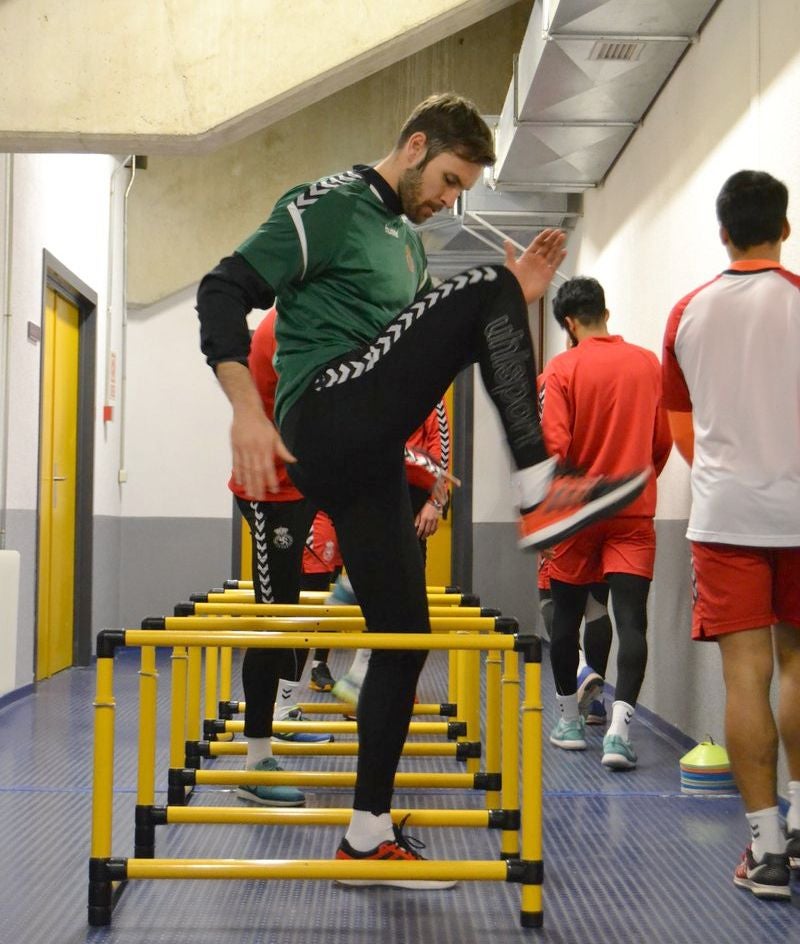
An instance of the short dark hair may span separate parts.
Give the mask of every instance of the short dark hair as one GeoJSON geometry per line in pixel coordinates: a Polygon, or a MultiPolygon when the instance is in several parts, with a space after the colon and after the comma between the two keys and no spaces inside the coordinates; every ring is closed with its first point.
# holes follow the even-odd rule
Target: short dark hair
{"type": "Polygon", "coordinates": [[[716,210],[718,221],[725,229],[735,248],[742,250],[765,243],[775,243],[781,238],[786,217],[788,204],[788,188],[780,181],[763,171],[742,170],[729,177],[720,191],[716,201],[716,210]]]}
{"type": "Polygon", "coordinates": [[[602,286],[595,278],[578,276],[568,280],[560,286],[553,300],[553,313],[556,320],[562,328],[566,329],[566,317],[576,318],[585,327],[602,320],[606,310],[604,291],[602,286]]]}
{"type": "Polygon", "coordinates": [[[450,152],[471,163],[486,166],[492,166],[496,160],[492,132],[479,113],[475,104],[469,100],[452,93],[431,95],[418,105],[407,119],[401,130],[396,147],[401,148],[413,133],[423,132],[428,140],[428,149],[424,163],[441,153],[450,152]]]}

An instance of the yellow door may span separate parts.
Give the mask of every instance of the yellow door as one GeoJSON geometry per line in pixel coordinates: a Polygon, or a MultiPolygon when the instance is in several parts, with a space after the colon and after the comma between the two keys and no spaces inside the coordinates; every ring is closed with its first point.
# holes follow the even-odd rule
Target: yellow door
{"type": "Polygon", "coordinates": [[[39,535],[37,679],[45,678],[73,664],[76,481],[77,475],[77,426],[79,331],[78,307],[48,288],[44,313],[43,338],[41,442],[39,477],[39,535]]]}

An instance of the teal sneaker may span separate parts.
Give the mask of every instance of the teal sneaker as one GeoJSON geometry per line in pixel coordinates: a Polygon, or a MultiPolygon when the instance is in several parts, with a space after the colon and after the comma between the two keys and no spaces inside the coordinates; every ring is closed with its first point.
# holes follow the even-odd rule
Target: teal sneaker
{"type": "Polygon", "coordinates": [[[635,768],[638,759],[630,741],[617,735],[607,734],[603,740],[603,752],[602,764],[612,769],[619,770],[629,770],[635,768]]]}
{"type": "Polygon", "coordinates": [[[331,591],[324,601],[326,605],[357,605],[357,599],[348,578],[340,575],[335,582],[331,591]]]}
{"type": "MultiPolygon", "coordinates": [[[[294,787],[286,785],[239,785],[237,792],[237,798],[267,806],[290,807],[305,806],[305,796],[301,791],[294,787]]],[[[256,764],[254,771],[277,772],[283,771],[274,757],[268,757],[256,764]]]]}
{"type": "Polygon", "coordinates": [[[569,750],[586,750],[585,729],[585,723],[583,717],[570,721],[560,719],[550,734],[550,743],[562,749],[569,750]]]}

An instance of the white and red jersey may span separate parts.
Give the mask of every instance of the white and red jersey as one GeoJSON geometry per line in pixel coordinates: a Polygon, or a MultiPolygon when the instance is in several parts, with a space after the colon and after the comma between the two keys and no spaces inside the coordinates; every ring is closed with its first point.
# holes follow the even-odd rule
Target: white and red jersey
{"type": "Polygon", "coordinates": [[[665,332],[663,362],[664,404],[668,410],[693,413],[694,457],[691,474],[692,504],[687,535],[693,541],[761,547],[800,547],[800,277],[765,259],[734,262],[730,269],[682,299],[671,312],[665,332]]]}
{"type": "Polygon", "coordinates": [[[435,483],[437,475],[436,467],[450,471],[450,424],[445,404],[442,399],[426,418],[422,425],[410,436],[406,443],[406,472],[409,483],[430,491],[435,483]]]}
{"type": "Polygon", "coordinates": [[[591,475],[622,476],[651,466],[655,471],[641,495],[617,514],[626,517],[653,517],[656,505],[656,478],[666,462],[672,445],[666,414],[661,406],[661,371],[658,359],[652,351],[626,342],[618,334],[588,338],[550,360],[541,375],[539,392],[543,434],[549,453],[591,475]]]}

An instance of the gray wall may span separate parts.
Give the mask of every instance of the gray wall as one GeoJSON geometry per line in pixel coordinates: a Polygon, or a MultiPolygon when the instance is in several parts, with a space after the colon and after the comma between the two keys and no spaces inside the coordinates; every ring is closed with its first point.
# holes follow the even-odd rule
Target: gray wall
{"type": "Polygon", "coordinates": [[[128,628],[137,628],[144,617],[172,615],[174,604],[188,598],[191,592],[203,592],[218,586],[229,576],[232,538],[230,520],[222,519],[140,517],[122,519],[120,564],[119,625],[128,628]]]}

